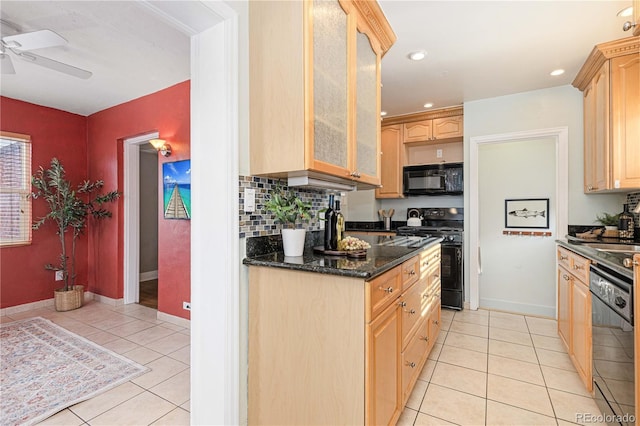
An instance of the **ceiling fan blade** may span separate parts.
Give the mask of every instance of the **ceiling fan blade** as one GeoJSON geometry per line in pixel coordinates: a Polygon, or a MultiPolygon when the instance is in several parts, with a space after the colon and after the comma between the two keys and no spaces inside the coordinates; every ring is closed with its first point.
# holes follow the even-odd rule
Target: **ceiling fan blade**
{"type": "Polygon", "coordinates": [[[12,49],[12,52],[25,61],[38,65],[63,73],[82,79],[87,79],[91,77],[92,73],[88,71],[66,64],[31,53],[20,52],[12,49]]]}
{"type": "Polygon", "coordinates": [[[67,40],[62,37],[58,34],[50,30],[41,30],[37,31],[6,36],[2,38],[2,40],[6,47],[22,51],[65,45],[67,44],[67,40]]]}
{"type": "Polygon", "coordinates": [[[15,70],[13,66],[11,58],[6,54],[4,53],[0,53],[0,73],[3,74],[15,74],[15,70]]]}

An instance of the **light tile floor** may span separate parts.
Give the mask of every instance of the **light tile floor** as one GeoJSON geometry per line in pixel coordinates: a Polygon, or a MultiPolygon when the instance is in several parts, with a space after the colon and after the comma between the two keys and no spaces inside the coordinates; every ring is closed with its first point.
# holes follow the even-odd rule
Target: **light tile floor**
{"type": "Polygon", "coordinates": [[[190,425],[190,329],[156,319],[157,310],[134,304],[116,307],[94,302],[89,302],[80,309],[62,313],[51,309],[38,309],[0,317],[1,322],[6,322],[38,316],[44,317],[65,328],[128,358],[151,368],[149,372],[91,399],[72,406],[40,423],[44,425],[190,425]]]}
{"type": "Polygon", "coordinates": [[[580,424],[578,413],[601,415],[597,406],[584,387],[557,334],[557,324],[555,320],[484,310],[458,312],[443,309],[441,332],[397,425],[563,425],[580,424]]]}
{"type": "MultiPolygon", "coordinates": [[[[556,322],[552,320],[485,310],[456,312],[443,309],[441,333],[399,420],[398,425],[568,425],[577,423],[576,413],[601,414],[583,386],[557,334],[556,322]]],[[[78,310],[62,313],[49,309],[38,309],[0,318],[4,322],[39,316],[46,318],[69,330],[140,363],[153,368],[150,372],[96,397],[70,407],[44,421],[42,425],[150,425],[189,425],[190,335],[189,329],[156,319],[156,310],[139,305],[112,307],[95,302],[90,302],[78,310]]]]}

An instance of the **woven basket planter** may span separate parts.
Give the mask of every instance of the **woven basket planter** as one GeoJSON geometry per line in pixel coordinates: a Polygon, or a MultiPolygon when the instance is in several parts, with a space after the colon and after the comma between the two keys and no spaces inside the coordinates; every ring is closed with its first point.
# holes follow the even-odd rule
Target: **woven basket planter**
{"type": "Polygon", "coordinates": [[[63,312],[73,310],[78,308],[82,306],[83,301],[84,297],[84,286],[73,286],[75,287],[71,290],[56,289],[54,292],[54,303],[56,311],[63,312]]]}

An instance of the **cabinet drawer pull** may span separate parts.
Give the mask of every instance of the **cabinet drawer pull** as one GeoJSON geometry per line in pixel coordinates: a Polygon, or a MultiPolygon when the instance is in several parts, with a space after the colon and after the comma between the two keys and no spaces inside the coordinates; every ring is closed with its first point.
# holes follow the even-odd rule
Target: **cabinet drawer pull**
{"type": "Polygon", "coordinates": [[[408,275],[412,276],[416,274],[414,270],[409,270],[411,271],[405,271],[408,275]]]}
{"type": "Polygon", "coordinates": [[[422,265],[426,267],[429,266],[429,262],[428,261],[424,261],[422,265]]]}
{"type": "Polygon", "coordinates": [[[568,258],[568,256],[559,255],[561,256],[559,258],[561,261],[569,259],[568,258]]]}
{"type": "Polygon", "coordinates": [[[406,302],[402,301],[397,304],[401,307],[406,307],[407,303],[406,305],[406,302]]]}
{"type": "Polygon", "coordinates": [[[393,287],[384,288],[381,286],[380,285],[379,290],[380,290],[387,293],[392,293],[394,289],[393,288],[393,287]]]}
{"type": "Polygon", "coordinates": [[[417,312],[413,309],[409,310],[405,310],[405,312],[411,315],[413,315],[417,312]]]}
{"type": "Polygon", "coordinates": [[[415,368],[416,366],[417,365],[413,362],[406,362],[406,365],[412,368],[415,368]]]}
{"type": "Polygon", "coordinates": [[[584,269],[584,266],[582,265],[575,265],[572,267],[576,270],[584,269]]]}
{"type": "Polygon", "coordinates": [[[420,337],[420,340],[424,340],[426,342],[430,341],[429,340],[429,336],[423,336],[425,337],[420,337]]]}
{"type": "Polygon", "coordinates": [[[429,298],[430,294],[429,293],[425,293],[422,297],[424,298],[422,299],[426,299],[429,298]]]}
{"type": "Polygon", "coordinates": [[[439,320],[435,320],[432,322],[436,325],[439,325],[439,320]]]}
{"type": "Polygon", "coordinates": [[[570,277],[568,275],[564,274],[563,273],[562,277],[565,281],[569,281],[570,279],[570,277]]]}

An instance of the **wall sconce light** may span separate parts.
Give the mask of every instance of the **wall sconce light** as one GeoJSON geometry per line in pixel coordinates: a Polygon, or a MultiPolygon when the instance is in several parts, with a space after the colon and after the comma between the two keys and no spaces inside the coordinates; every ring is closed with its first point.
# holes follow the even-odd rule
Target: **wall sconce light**
{"type": "Polygon", "coordinates": [[[166,143],[165,140],[161,139],[151,139],[149,141],[156,150],[160,152],[163,156],[168,157],[171,155],[172,150],[170,144],[166,143]]]}

